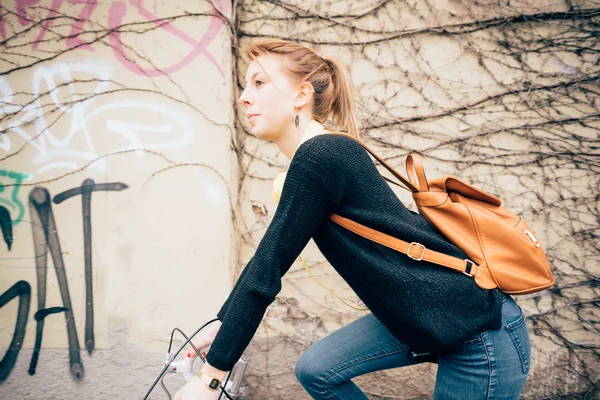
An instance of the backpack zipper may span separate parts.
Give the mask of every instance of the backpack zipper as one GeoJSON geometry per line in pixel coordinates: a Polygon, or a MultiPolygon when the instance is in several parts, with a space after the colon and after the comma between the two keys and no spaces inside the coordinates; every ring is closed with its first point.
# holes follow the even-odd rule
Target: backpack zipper
{"type": "Polygon", "coordinates": [[[532,241],[536,247],[540,247],[540,243],[528,229],[526,229],[525,228],[524,233],[527,234],[532,241]]]}

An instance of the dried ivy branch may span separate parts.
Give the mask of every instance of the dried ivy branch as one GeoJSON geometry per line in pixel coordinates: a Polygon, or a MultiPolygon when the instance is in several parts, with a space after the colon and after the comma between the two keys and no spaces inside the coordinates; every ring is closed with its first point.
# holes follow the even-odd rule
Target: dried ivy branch
{"type": "MultiPolygon", "coordinates": [[[[454,174],[502,198],[506,206],[528,220],[542,240],[557,282],[554,289],[518,300],[526,310],[534,348],[540,336],[554,343],[569,375],[555,381],[574,384],[538,386],[533,384],[526,386],[526,398],[577,398],[599,392],[600,336],[597,308],[600,304],[600,211],[600,89],[600,45],[597,33],[600,17],[599,4],[567,1],[538,9],[500,2],[458,2],[456,11],[436,8],[436,2],[376,1],[359,5],[349,2],[322,3],[318,7],[290,1],[256,0],[237,4],[239,18],[236,45],[237,71],[243,71],[248,63],[240,50],[256,39],[269,37],[295,40],[311,46],[321,54],[335,54],[351,65],[357,91],[363,139],[401,170],[406,154],[415,150],[423,154],[431,174],[454,174]],[[436,57],[433,52],[446,54],[446,62],[436,57]]],[[[238,136],[244,140],[240,157],[242,189],[270,177],[251,172],[255,163],[276,171],[287,167],[272,156],[272,146],[261,146],[239,120],[237,124],[238,136]]],[[[237,73],[235,99],[241,94],[243,75],[237,73]]],[[[259,397],[278,398],[276,391],[252,392],[259,397]]],[[[244,244],[248,258],[261,236],[254,243],[244,244]]],[[[340,321],[354,314],[341,306],[340,321]]],[[[381,392],[373,398],[394,398],[381,392]]]]}

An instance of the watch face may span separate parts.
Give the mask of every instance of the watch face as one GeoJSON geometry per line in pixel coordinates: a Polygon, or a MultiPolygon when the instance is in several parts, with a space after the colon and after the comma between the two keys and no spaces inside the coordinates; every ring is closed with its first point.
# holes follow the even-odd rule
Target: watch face
{"type": "Polygon", "coordinates": [[[212,378],[208,386],[212,389],[217,389],[219,387],[220,381],[214,378],[212,378]]]}

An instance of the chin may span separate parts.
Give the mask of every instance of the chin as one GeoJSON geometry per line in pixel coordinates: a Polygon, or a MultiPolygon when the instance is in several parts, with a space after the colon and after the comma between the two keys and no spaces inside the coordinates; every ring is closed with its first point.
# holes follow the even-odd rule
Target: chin
{"type": "Polygon", "coordinates": [[[273,132],[269,130],[264,129],[260,124],[256,124],[258,125],[253,126],[251,131],[254,136],[260,139],[265,140],[273,141],[276,137],[277,135],[273,132]]]}

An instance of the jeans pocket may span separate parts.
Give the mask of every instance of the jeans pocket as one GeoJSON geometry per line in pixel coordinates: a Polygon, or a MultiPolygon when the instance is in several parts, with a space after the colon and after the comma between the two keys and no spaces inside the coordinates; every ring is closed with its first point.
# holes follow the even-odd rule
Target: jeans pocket
{"type": "Polygon", "coordinates": [[[505,327],[509,334],[516,349],[519,356],[523,373],[528,374],[530,367],[531,349],[529,336],[525,319],[522,313],[514,322],[508,323],[505,327]]]}

